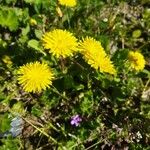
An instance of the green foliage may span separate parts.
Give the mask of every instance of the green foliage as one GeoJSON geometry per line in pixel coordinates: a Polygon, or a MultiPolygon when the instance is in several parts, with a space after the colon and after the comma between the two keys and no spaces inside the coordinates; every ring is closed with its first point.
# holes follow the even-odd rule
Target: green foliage
{"type": "Polygon", "coordinates": [[[132,32],[132,37],[135,38],[139,38],[141,35],[141,30],[136,30],[132,32]]]}
{"type": "Polygon", "coordinates": [[[32,40],[28,41],[28,47],[30,47],[36,50],[40,51],[42,48],[41,49],[40,45],[39,41],[38,41],[34,39],[30,39],[32,40]]]}
{"type": "Polygon", "coordinates": [[[20,115],[25,121],[22,136],[13,138],[9,137],[0,139],[0,150],[33,149],[48,149],[85,150],[91,149],[95,150],[104,149],[121,149],[146,150],[150,149],[149,145],[150,137],[150,129],[149,125],[150,119],[150,106],[149,102],[150,96],[150,55],[149,51],[150,37],[149,33],[150,25],[150,10],[147,5],[148,0],[136,1],[120,1],[78,0],[76,7],[70,8],[61,5],[55,0],[26,0],[22,1],[12,0],[1,0],[0,13],[0,109],[0,133],[9,130],[12,116],[20,115]],[[44,50],[41,38],[46,31],[50,31],[57,28],[67,30],[71,32],[77,37],[79,41],[86,36],[90,36],[101,42],[106,52],[111,59],[117,71],[117,75],[115,76],[99,72],[88,65],[80,54],[75,54],[72,58],[58,59],[51,55],[48,50],[44,50]],[[46,62],[52,69],[55,75],[52,86],[41,93],[26,93],[18,83],[17,78],[17,73],[19,66],[35,61],[46,62]],[[143,55],[146,61],[144,70],[137,72],[130,69],[130,65],[128,61],[128,53],[132,50],[139,50],[143,55]],[[82,120],[78,127],[74,126],[70,123],[73,116],[78,114],[82,120]]]}
{"type": "Polygon", "coordinates": [[[84,94],[82,95],[83,97],[81,100],[81,106],[80,106],[83,113],[84,114],[89,114],[89,115],[93,113],[93,106],[94,104],[93,95],[92,91],[89,91],[81,94],[84,94]]]}
{"type": "Polygon", "coordinates": [[[15,10],[14,12],[14,9],[8,9],[10,10],[6,9],[0,9],[0,25],[3,27],[7,27],[11,30],[9,31],[14,31],[18,29],[19,21],[15,10]]]}
{"type": "Polygon", "coordinates": [[[5,149],[10,150],[15,150],[19,148],[19,139],[14,139],[10,137],[7,138],[9,139],[4,139],[2,140],[3,146],[0,146],[0,150],[7,150],[5,149]]]}
{"type": "Polygon", "coordinates": [[[40,0],[25,0],[26,4],[27,3],[40,4],[45,3],[46,4],[50,2],[47,0],[44,1],[40,0]]]}
{"type": "Polygon", "coordinates": [[[3,132],[9,129],[10,127],[10,119],[8,118],[8,114],[4,114],[6,115],[0,115],[0,119],[1,123],[0,126],[0,131],[3,132]]]}

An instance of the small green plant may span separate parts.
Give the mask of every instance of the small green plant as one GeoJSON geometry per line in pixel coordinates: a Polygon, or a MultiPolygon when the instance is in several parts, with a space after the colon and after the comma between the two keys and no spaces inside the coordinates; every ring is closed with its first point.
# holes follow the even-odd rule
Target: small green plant
{"type": "Polygon", "coordinates": [[[150,93],[150,59],[149,47],[150,41],[149,31],[150,23],[149,19],[150,13],[148,6],[147,8],[148,1],[120,1],[111,1],[97,0],[93,1],[77,0],[26,0],[22,1],[10,0],[2,0],[0,8],[0,110],[0,150],[33,149],[83,150],[116,149],[142,149],[146,150],[150,149],[149,145],[150,137],[150,107],[149,103],[150,93]],[[22,121],[21,128],[19,128],[20,124],[16,125],[15,129],[18,134],[7,134],[7,130],[11,132],[12,120],[18,116],[22,121]]]}

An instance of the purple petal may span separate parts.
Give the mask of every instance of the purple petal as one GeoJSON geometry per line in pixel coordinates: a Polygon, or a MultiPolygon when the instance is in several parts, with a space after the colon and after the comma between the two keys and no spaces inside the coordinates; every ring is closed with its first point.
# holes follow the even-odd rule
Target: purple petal
{"type": "Polygon", "coordinates": [[[75,123],[75,121],[73,120],[71,120],[71,125],[74,125],[75,123]]]}
{"type": "Polygon", "coordinates": [[[81,123],[77,122],[76,121],[75,126],[79,126],[79,124],[81,123]]]}
{"type": "Polygon", "coordinates": [[[70,121],[71,125],[79,126],[79,125],[82,120],[79,115],[75,115],[71,117],[71,123],[70,121]]]}

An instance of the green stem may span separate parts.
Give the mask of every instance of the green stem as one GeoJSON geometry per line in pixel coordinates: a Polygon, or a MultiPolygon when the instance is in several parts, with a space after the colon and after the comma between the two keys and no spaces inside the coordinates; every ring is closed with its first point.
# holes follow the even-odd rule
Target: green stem
{"type": "Polygon", "coordinates": [[[68,98],[60,93],[52,84],[53,90],[52,88],[53,92],[54,92],[63,98],[69,101],[69,98],[68,98]]]}
{"type": "Polygon", "coordinates": [[[150,78],[149,78],[145,85],[143,89],[143,91],[145,91],[147,87],[150,82],[150,78]]]}
{"type": "Polygon", "coordinates": [[[98,141],[98,142],[92,145],[85,149],[86,150],[88,150],[92,148],[98,144],[102,142],[100,141],[98,141]]]}
{"type": "Polygon", "coordinates": [[[69,9],[67,7],[67,19],[69,28],[71,28],[70,21],[69,9]]]}
{"type": "Polygon", "coordinates": [[[25,118],[21,116],[23,119],[24,120],[33,127],[41,133],[47,137],[56,144],[58,144],[58,142],[53,138],[47,134],[47,133],[36,126],[25,118]]]}

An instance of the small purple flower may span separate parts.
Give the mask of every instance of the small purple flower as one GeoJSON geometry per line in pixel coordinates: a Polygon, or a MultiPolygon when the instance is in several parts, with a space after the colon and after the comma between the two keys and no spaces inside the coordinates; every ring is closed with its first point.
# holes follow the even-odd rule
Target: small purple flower
{"type": "Polygon", "coordinates": [[[71,118],[71,123],[70,121],[71,125],[79,126],[79,125],[82,120],[80,116],[78,115],[73,116],[71,118]]]}

